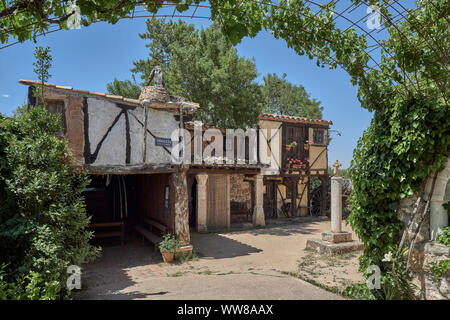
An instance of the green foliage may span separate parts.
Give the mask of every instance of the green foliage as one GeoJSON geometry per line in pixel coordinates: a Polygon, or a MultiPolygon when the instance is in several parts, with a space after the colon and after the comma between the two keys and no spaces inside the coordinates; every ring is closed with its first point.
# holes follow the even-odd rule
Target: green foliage
{"type": "Polygon", "coordinates": [[[73,163],[66,141],[57,138],[56,134],[61,130],[58,115],[49,114],[43,107],[29,107],[29,111],[12,118],[0,117],[0,264],[6,264],[4,278],[12,286],[17,286],[26,291],[28,287],[33,293],[32,298],[38,298],[38,294],[43,294],[42,298],[55,291],[59,294],[65,291],[66,269],[69,265],[78,265],[91,260],[98,254],[98,249],[91,247],[88,242],[93,233],[85,231],[90,219],[86,214],[82,191],[89,181],[85,174],[72,174],[69,166],[73,163]],[[58,284],[55,290],[55,280],[58,284]]]}
{"type": "MultiPolygon", "coordinates": [[[[352,212],[348,219],[353,228],[365,245],[364,255],[360,259],[360,269],[364,270],[371,264],[379,265],[385,278],[390,266],[381,260],[388,250],[394,252],[404,226],[397,217],[398,204],[401,199],[412,196],[419,188],[430,173],[436,168],[441,169],[449,154],[450,138],[450,109],[446,101],[447,98],[433,79],[432,73],[442,73],[432,65],[437,64],[444,70],[438,48],[428,49],[419,34],[413,32],[414,26],[406,23],[390,29],[390,36],[385,47],[391,48],[382,57],[383,69],[379,72],[372,71],[366,74],[365,80],[367,85],[360,85],[359,97],[363,106],[375,113],[370,126],[359,140],[351,166],[354,191],[352,195],[352,212]],[[420,89],[414,84],[410,84],[410,78],[416,78],[420,83],[420,89]],[[404,55],[414,47],[414,54],[404,55]],[[434,50],[432,61],[430,54],[434,50]]],[[[418,1],[428,9],[411,14],[410,19],[424,22],[428,20],[429,32],[439,40],[447,31],[445,20],[440,14],[449,3],[445,1],[435,1],[433,5],[418,1]]],[[[401,280],[408,279],[406,270],[401,276],[401,280]]],[[[441,43],[448,47],[448,40],[441,43]]]]}
{"type": "Polygon", "coordinates": [[[65,283],[65,269],[72,264],[79,265],[95,256],[96,251],[87,243],[92,234],[84,229],[90,221],[85,212],[81,191],[88,181],[86,176],[70,174],[69,166],[71,161],[66,142],[58,139],[55,135],[60,129],[57,116],[49,114],[42,107],[31,107],[29,112],[17,118],[2,119],[0,126],[0,134],[4,153],[1,157],[0,199],[2,204],[0,211],[0,262],[8,263],[7,273],[18,275],[23,273],[38,272],[47,283],[56,275],[59,275],[60,283],[59,291],[65,283]]]}
{"type": "Polygon", "coordinates": [[[107,90],[109,94],[121,96],[133,99],[138,99],[142,90],[140,86],[133,82],[129,80],[124,81],[120,81],[116,79],[111,83],[107,83],[107,90]]]}
{"type": "MultiPolygon", "coordinates": [[[[121,18],[129,16],[137,6],[145,6],[150,12],[155,13],[161,8],[166,1],[140,0],[79,0],[73,1],[79,8],[79,13],[72,8],[69,1],[63,1],[41,0],[37,1],[21,0],[8,0],[4,1],[0,1],[0,43],[9,43],[11,37],[15,38],[22,42],[29,39],[35,40],[37,34],[47,31],[53,24],[63,29],[68,29],[68,20],[80,17],[82,25],[87,26],[94,22],[103,21],[114,24],[121,18]]],[[[176,11],[182,12],[188,9],[187,4],[198,4],[201,0],[189,0],[176,4],[176,11]]]]}
{"type": "Polygon", "coordinates": [[[161,252],[175,253],[176,249],[180,247],[181,243],[176,237],[174,234],[168,233],[163,236],[162,240],[159,244],[159,248],[161,252]]]}
{"type": "Polygon", "coordinates": [[[433,274],[434,279],[437,280],[442,277],[446,275],[449,272],[450,268],[450,259],[445,259],[447,260],[442,260],[437,263],[433,262],[429,263],[429,266],[433,274]]]}
{"type": "Polygon", "coordinates": [[[444,227],[442,233],[439,234],[436,239],[436,242],[439,243],[443,244],[447,246],[450,246],[450,226],[444,227]]]}
{"type": "Polygon", "coordinates": [[[44,96],[44,83],[48,82],[48,80],[51,76],[49,72],[50,66],[51,68],[52,58],[50,54],[50,48],[48,47],[44,48],[39,46],[35,48],[34,56],[36,60],[33,64],[35,73],[40,81],[39,87],[35,90],[34,94],[39,100],[41,104],[44,104],[45,102],[43,98],[44,96]]]}
{"type": "Polygon", "coordinates": [[[356,284],[353,284],[347,287],[342,293],[344,296],[359,300],[376,300],[376,298],[373,294],[371,290],[369,290],[367,285],[365,284],[367,283],[360,283],[356,284]]]}
{"type": "Polygon", "coordinates": [[[315,119],[321,119],[323,107],[320,106],[321,102],[314,99],[310,99],[309,95],[306,91],[303,86],[297,86],[287,81],[285,73],[281,78],[274,74],[268,74],[263,79],[265,83],[261,86],[263,106],[263,112],[288,115],[305,117],[315,119]]]}
{"type": "Polygon", "coordinates": [[[11,282],[7,282],[4,271],[5,267],[4,264],[0,269],[0,300],[55,300],[59,297],[58,292],[59,290],[58,275],[51,276],[49,280],[46,281],[42,275],[33,271],[26,275],[22,275],[15,279],[11,282]]]}

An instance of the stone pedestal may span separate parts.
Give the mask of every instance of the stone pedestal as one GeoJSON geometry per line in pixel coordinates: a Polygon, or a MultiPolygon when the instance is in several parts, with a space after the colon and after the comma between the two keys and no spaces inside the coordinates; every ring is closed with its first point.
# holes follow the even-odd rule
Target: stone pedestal
{"type": "Polygon", "coordinates": [[[188,194],[187,190],[186,169],[183,169],[179,171],[171,174],[170,179],[170,186],[172,191],[173,197],[174,227],[174,232],[177,237],[181,242],[183,246],[190,244],[189,214],[188,205],[188,194]]]}
{"type": "Polygon", "coordinates": [[[352,241],[352,234],[348,232],[337,232],[339,233],[331,232],[325,232],[327,233],[322,233],[322,239],[323,241],[327,241],[333,243],[349,242],[352,241]]]}
{"type": "Polygon", "coordinates": [[[196,204],[197,210],[197,231],[202,232],[207,231],[207,184],[208,174],[196,174],[197,184],[197,206],[196,204]]]}
{"type": "Polygon", "coordinates": [[[261,175],[256,175],[255,177],[254,184],[255,204],[253,214],[253,225],[256,226],[265,226],[265,220],[263,204],[263,176],[261,175]]]}

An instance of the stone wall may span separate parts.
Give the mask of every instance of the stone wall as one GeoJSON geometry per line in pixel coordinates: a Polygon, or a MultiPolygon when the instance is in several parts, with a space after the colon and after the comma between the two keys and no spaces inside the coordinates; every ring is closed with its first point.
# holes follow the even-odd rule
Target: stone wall
{"type": "Polygon", "coordinates": [[[448,200],[448,194],[449,190],[448,186],[450,177],[450,156],[444,169],[437,173],[433,172],[415,194],[408,198],[403,199],[399,202],[398,215],[399,219],[407,226],[412,223],[410,231],[407,235],[407,239],[411,240],[414,235],[414,231],[418,228],[422,213],[427,200],[430,200],[430,207],[429,214],[426,215],[419,229],[411,257],[410,266],[416,277],[419,281],[422,292],[425,299],[450,299],[449,273],[439,279],[434,279],[429,264],[432,262],[436,263],[441,260],[450,259],[450,247],[435,243],[436,230],[440,230],[448,224],[448,217],[445,223],[446,212],[444,218],[442,212],[442,203],[448,200]],[[433,181],[436,174],[433,193],[431,193],[433,181]],[[422,201],[418,202],[419,197],[422,197],[422,201]],[[417,206],[416,213],[414,216],[414,211],[417,206]]]}
{"type": "Polygon", "coordinates": [[[421,274],[421,282],[424,288],[425,298],[429,300],[443,300],[441,299],[450,300],[450,272],[438,279],[434,279],[432,269],[431,271],[430,263],[437,263],[443,260],[448,260],[450,257],[450,247],[441,244],[437,244],[433,242],[429,242],[424,245],[423,271],[421,274]]]}
{"type": "Polygon", "coordinates": [[[230,191],[230,201],[235,202],[248,204],[248,208],[252,207],[251,206],[251,183],[244,181],[244,174],[231,174],[230,177],[230,184],[231,182],[230,191]]]}
{"type": "MultiPolygon", "coordinates": [[[[139,164],[143,162],[143,108],[119,104],[102,99],[88,98],[86,107],[88,119],[84,122],[87,126],[89,142],[87,151],[93,156],[90,164],[95,166],[122,165],[128,165],[139,164]]],[[[170,147],[155,146],[155,137],[170,138],[173,131],[178,128],[178,122],[172,113],[161,110],[156,110],[148,108],[148,122],[147,126],[149,133],[147,133],[147,163],[152,164],[167,164],[171,163],[170,147]]]]}

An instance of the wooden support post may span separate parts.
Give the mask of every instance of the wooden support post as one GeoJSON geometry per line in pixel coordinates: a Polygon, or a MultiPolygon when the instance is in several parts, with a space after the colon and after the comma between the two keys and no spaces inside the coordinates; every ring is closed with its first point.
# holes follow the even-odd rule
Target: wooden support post
{"type": "Polygon", "coordinates": [[[299,178],[294,176],[290,178],[291,180],[291,217],[295,217],[296,216],[297,202],[298,186],[298,182],[299,178]]]}
{"type": "Polygon", "coordinates": [[[186,177],[187,169],[182,167],[179,171],[171,174],[170,179],[170,187],[172,191],[174,201],[174,205],[173,210],[175,223],[174,224],[175,234],[180,241],[181,241],[183,246],[188,245],[190,242],[189,215],[188,196],[187,185],[187,181],[186,177]]]}
{"type": "Polygon", "coordinates": [[[143,163],[145,164],[147,161],[147,135],[148,117],[148,106],[146,102],[144,105],[143,111],[144,113],[144,119],[143,124],[144,122],[143,131],[143,163]]]}
{"type": "Polygon", "coordinates": [[[264,226],[265,224],[265,220],[263,204],[263,198],[264,194],[263,187],[264,189],[263,182],[263,176],[261,175],[256,175],[255,178],[254,184],[255,200],[255,204],[253,214],[253,225],[256,226],[264,226]]]}
{"type": "Polygon", "coordinates": [[[197,231],[201,232],[203,231],[207,231],[207,187],[208,173],[196,174],[197,184],[197,206],[196,204],[197,210],[197,231]]]}
{"type": "Polygon", "coordinates": [[[231,181],[229,173],[227,176],[226,174],[226,182],[227,186],[226,191],[227,211],[227,227],[228,231],[230,229],[231,221],[231,181]]]}

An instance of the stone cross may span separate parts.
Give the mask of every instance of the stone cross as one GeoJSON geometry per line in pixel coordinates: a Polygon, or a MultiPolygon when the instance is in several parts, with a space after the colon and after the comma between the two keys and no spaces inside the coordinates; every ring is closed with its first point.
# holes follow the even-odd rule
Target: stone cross
{"type": "Polygon", "coordinates": [[[337,159],[333,165],[334,169],[333,170],[333,175],[336,176],[338,175],[338,168],[342,166],[342,165],[337,159]]]}

